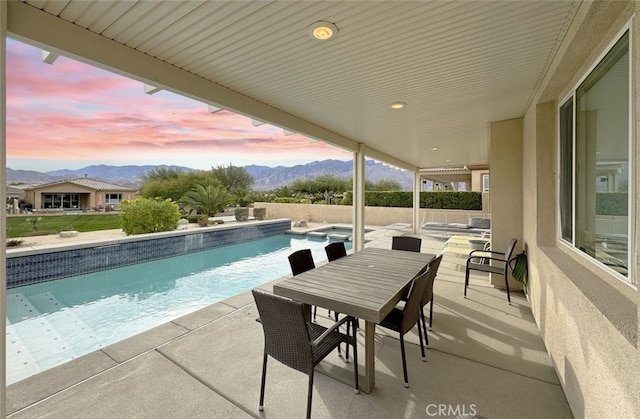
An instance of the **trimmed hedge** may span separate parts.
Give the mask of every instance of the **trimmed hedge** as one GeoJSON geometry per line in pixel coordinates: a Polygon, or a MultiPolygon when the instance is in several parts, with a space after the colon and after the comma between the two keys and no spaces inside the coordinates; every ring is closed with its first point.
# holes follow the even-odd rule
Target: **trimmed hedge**
{"type": "Polygon", "coordinates": [[[300,203],[300,199],[299,198],[287,197],[276,197],[273,202],[276,203],[300,203]]]}
{"type": "Polygon", "coordinates": [[[596,195],[596,214],[599,215],[622,216],[628,216],[628,192],[598,192],[596,195]]]}
{"type": "MultiPolygon", "coordinates": [[[[478,210],[482,210],[482,192],[453,191],[424,191],[420,193],[420,208],[441,209],[478,210]]],[[[395,207],[410,208],[413,206],[413,193],[409,191],[387,191],[383,192],[371,191],[365,191],[365,206],[395,207]]],[[[353,201],[353,195],[350,191],[344,193],[343,205],[352,205],[353,201]]]]}

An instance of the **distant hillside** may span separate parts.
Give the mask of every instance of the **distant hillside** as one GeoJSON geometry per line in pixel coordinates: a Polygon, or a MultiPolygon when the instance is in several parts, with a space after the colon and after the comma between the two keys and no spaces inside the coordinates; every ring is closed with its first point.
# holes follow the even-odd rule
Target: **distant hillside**
{"type": "MultiPolygon", "coordinates": [[[[75,170],[63,169],[43,173],[35,171],[14,170],[7,167],[7,183],[15,183],[41,184],[72,177],[87,177],[101,179],[135,188],[140,186],[143,175],[157,168],[166,168],[187,171],[194,170],[187,167],[170,165],[144,165],[140,166],[132,165],[124,166],[94,165],[75,170]]],[[[285,186],[299,179],[312,179],[318,176],[328,174],[344,178],[352,178],[352,161],[324,160],[291,167],[280,166],[276,167],[253,165],[245,166],[246,170],[255,178],[254,190],[266,191],[285,186]]],[[[368,181],[376,182],[383,180],[395,180],[406,190],[412,190],[412,177],[410,173],[368,160],[365,164],[365,175],[368,181]]]]}
{"type": "MultiPolygon", "coordinates": [[[[252,189],[265,191],[281,187],[290,184],[296,180],[312,179],[322,175],[328,174],[343,178],[351,178],[353,167],[352,161],[327,160],[311,162],[304,165],[298,165],[291,167],[283,167],[285,166],[272,167],[252,165],[245,166],[248,172],[253,175],[256,181],[252,189]]],[[[409,172],[394,168],[370,160],[365,161],[365,175],[366,179],[376,183],[381,180],[393,180],[398,182],[404,190],[412,190],[412,176],[409,172]]]]}
{"type": "Polygon", "coordinates": [[[135,181],[140,182],[145,174],[157,168],[164,168],[185,171],[194,170],[186,167],[171,165],[145,165],[141,166],[131,165],[121,166],[99,165],[86,166],[88,167],[75,170],[64,169],[46,172],[47,174],[56,177],[61,177],[65,178],[72,177],[82,177],[86,176],[94,178],[99,178],[107,180],[135,181]]]}

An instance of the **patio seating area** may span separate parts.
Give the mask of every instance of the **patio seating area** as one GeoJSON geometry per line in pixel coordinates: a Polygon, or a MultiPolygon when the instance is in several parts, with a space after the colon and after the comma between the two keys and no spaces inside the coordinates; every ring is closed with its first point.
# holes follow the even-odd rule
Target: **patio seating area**
{"type": "MultiPolygon", "coordinates": [[[[511,305],[507,304],[504,291],[492,287],[485,273],[471,272],[469,298],[463,298],[465,258],[445,253],[434,284],[433,329],[429,333],[430,348],[426,354],[427,362],[421,362],[417,328],[405,334],[407,366],[411,382],[410,388],[403,388],[403,373],[397,333],[376,327],[376,386],[370,394],[353,392],[353,367],[333,352],[319,365],[314,378],[312,418],[396,418],[453,417],[476,414],[488,418],[506,418],[573,417],[531,313],[530,306],[523,293],[513,292],[511,305]]],[[[303,417],[306,412],[308,376],[275,362],[269,364],[264,411],[258,411],[263,357],[263,335],[252,293],[249,291],[12,385],[7,388],[8,418],[55,417],[85,417],[90,411],[92,417],[161,417],[288,418],[303,417]]],[[[391,248],[391,237],[386,237],[382,227],[368,236],[367,247],[391,248]]],[[[443,241],[422,237],[422,252],[440,254],[443,241]]],[[[333,323],[326,310],[318,310],[318,322],[333,323]]],[[[270,292],[279,280],[260,287],[270,292]]],[[[364,331],[358,331],[359,348],[363,345],[364,331]]]]}

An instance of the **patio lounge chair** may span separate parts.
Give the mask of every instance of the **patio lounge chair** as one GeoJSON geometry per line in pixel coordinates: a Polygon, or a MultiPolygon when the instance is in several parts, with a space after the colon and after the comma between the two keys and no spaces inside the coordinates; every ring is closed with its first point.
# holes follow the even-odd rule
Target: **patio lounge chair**
{"type": "Polygon", "coordinates": [[[399,223],[395,223],[388,225],[387,224],[384,228],[384,235],[386,235],[387,230],[394,231],[399,231],[399,232],[412,230],[411,229],[412,225],[409,223],[403,223],[397,222],[399,223]]]}
{"type": "Polygon", "coordinates": [[[490,218],[474,217],[470,219],[469,224],[457,223],[451,223],[447,224],[438,222],[428,222],[421,225],[421,229],[426,234],[438,232],[444,235],[455,234],[480,235],[484,233],[490,232],[490,218]]]}
{"type": "Polygon", "coordinates": [[[466,263],[464,295],[466,299],[467,290],[469,283],[470,270],[474,270],[491,273],[502,274],[505,279],[505,283],[507,294],[508,303],[511,304],[508,280],[509,262],[518,240],[512,238],[509,243],[505,252],[500,252],[488,250],[474,251],[470,253],[466,263]]]}
{"type": "Polygon", "coordinates": [[[308,375],[307,419],[311,417],[314,370],[315,366],[343,342],[353,346],[354,352],[354,391],[359,394],[357,349],[355,319],[348,316],[328,328],[305,320],[304,304],[260,290],[254,289],[252,291],[259,315],[259,320],[263,327],[265,347],[264,352],[260,395],[259,410],[264,411],[264,401],[267,361],[269,356],[290,367],[308,375]],[[351,336],[339,332],[338,328],[345,324],[353,331],[351,336]]]}

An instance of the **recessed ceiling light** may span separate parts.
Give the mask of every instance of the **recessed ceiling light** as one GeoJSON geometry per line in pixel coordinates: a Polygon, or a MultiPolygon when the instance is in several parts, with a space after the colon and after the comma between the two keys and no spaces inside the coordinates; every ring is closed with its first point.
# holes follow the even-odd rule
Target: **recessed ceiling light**
{"type": "Polygon", "coordinates": [[[334,23],[323,21],[318,21],[309,26],[308,32],[309,36],[313,39],[322,40],[327,40],[332,38],[337,35],[338,29],[334,23]]]}
{"type": "Polygon", "coordinates": [[[403,109],[406,105],[406,103],[402,102],[395,102],[389,105],[391,109],[400,110],[398,109],[403,109]]]}
{"type": "Polygon", "coordinates": [[[450,159],[446,159],[445,162],[451,162],[451,160],[450,159]]]}
{"type": "Polygon", "coordinates": [[[430,150],[433,151],[437,151],[438,149],[438,147],[430,147],[430,150]]]}

